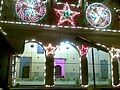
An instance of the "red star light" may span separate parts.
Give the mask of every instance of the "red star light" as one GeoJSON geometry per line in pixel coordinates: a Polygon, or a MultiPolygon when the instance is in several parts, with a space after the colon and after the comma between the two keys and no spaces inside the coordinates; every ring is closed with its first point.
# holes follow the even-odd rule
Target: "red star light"
{"type": "Polygon", "coordinates": [[[69,4],[66,2],[63,8],[63,10],[61,10],[55,9],[56,13],[58,13],[60,16],[60,20],[59,18],[58,25],[59,25],[67,21],[68,22],[73,26],[75,26],[74,20],[73,19],[76,15],[80,14],[80,12],[72,11],[71,10],[69,4]]]}
{"type": "Polygon", "coordinates": [[[81,51],[81,56],[84,56],[85,54],[85,57],[88,51],[88,47],[85,43],[84,45],[82,45],[80,49],[81,51]]]}

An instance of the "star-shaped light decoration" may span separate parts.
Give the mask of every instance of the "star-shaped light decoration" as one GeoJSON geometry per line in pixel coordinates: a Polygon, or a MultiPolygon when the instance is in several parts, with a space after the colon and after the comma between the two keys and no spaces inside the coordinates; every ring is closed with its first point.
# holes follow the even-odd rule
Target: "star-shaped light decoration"
{"type": "Polygon", "coordinates": [[[54,9],[56,12],[57,13],[60,15],[60,20],[59,18],[58,25],[59,25],[67,21],[68,22],[73,26],[75,26],[74,20],[73,19],[75,16],[80,14],[80,12],[72,11],[71,10],[69,4],[66,2],[63,8],[63,10],[54,9]]]}
{"type": "Polygon", "coordinates": [[[81,56],[86,56],[87,53],[89,48],[88,49],[88,45],[84,44],[83,44],[80,49],[81,53],[81,56]]]}
{"type": "Polygon", "coordinates": [[[46,52],[47,55],[52,54],[53,54],[55,47],[52,46],[50,42],[46,48],[45,46],[46,52]]]}
{"type": "Polygon", "coordinates": [[[110,54],[112,59],[116,57],[117,57],[117,51],[113,46],[110,51],[110,54]]]}

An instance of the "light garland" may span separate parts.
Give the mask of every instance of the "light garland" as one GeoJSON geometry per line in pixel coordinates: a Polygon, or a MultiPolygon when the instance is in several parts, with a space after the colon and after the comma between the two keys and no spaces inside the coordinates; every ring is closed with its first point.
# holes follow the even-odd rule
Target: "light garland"
{"type": "MultiPolygon", "coordinates": [[[[69,4],[72,6],[76,6],[78,9],[82,4],[82,0],[76,0],[78,1],[77,5],[72,3],[73,4],[69,4]]],[[[56,0],[54,1],[58,4],[64,4],[64,2],[58,2],[58,0],[56,0]]]]}
{"type": "Polygon", "coordinates": [[[7,34],[4,30],[0,30],[1,33],[5,35],[7,35],[7,34]]]}
{"type": "Polygon", "coordinates": [[[28,23],[28,22],[13,22],[13,21],[2,21],[1,19],[0,23],[6,23],[7,24],[31,25],[31,26],[34,25],[34,26],[40,26],[47,30],[46,28],[44,28],[47,25],[47,27],[50,30],[51,27],[53,29],[54,28],[54,30],[59,30],[59,28],[69,28],[69,29],[75,29],[76,30],[76,29],[79,29],[79,30],[82,29],[83,30],[83,29],[86,29],[86,30],[92,30],[92,31],[103,31],[103,32],[120,32],[120,30],[114,30],[114,29],[112,30],[112,29],[108,29],[106,28],[106,29],[97,29],[97,28],[91,28],[91,27],[80,27],[80,26],[74,26],[74,28],[72,28],[73,26],[62,26],[62,25],[47,25],[47,24],[37,24],[37,23],[30,23],[30,22],[28,23]],[[56,29],[55,29],[56,28],[56,29]]]}
{"type": "Polygon", "coordinates": [[[3,0],[1,0],[0,5],[1,3],[0,8],[0,18],[1,16],[2,8],[3,4],[3,0]]]}
{"type": "Polygon", "coordinates": [[[63,10],[54,9],[56,12],[57,13],[60,15],[60,18],[57,25],[64,24],[62,23],[68,22],[73,26],[75,26],[74,20],[73,19],[75,16],[80,14],[80,12],[72,11],[71,10],[69,4],[66,2],[63,8],[63,10]]]}

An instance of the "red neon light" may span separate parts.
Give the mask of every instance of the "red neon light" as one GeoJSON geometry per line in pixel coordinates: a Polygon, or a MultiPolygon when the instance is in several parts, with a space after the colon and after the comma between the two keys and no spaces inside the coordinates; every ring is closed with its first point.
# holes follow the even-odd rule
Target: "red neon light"
{"type": "Polygon", "coordinates": [[[56,12],[57,13],[60,15],[60,20],[59,18],[58,25],[59,25],[65,22],[69,22],[72,26],[75,26],[74,20],[73,19],[75,16],[80,14],[80,12],[72,11],[71,10],[69,4],[66,2],[63,8],[63,10],[54,9],[56,12]]]}
{"type": "Polygon", "coordinates": [[[88,48],[89,49],[87,45],[85,44],[83,44],[80,49],[81,53],[81,56],[84,56],[85,54],[85,57],[88,52],[88,48]]]}

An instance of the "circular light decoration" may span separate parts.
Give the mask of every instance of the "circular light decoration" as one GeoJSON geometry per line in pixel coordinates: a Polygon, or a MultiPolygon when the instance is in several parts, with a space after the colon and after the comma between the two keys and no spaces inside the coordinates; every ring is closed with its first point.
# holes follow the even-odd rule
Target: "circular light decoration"
{"type": "Polygon", "coordinates": [[[40,20],[44,17],[46,13],[46,9],[45,5],[42,0],[18,0],[15,7],[17,15],[24,21],[31,22],[36,22],[40,20]]]}
{"type": "Polygon", "coordinates": [[[93,27],[98,28],[106,28],[111,22],[111,13],[108,8],[104,5],[100,3],[92,3],[94,4],[90,4],[87,9],[86,12],[86,16],[87,20],[93,27]]]}

